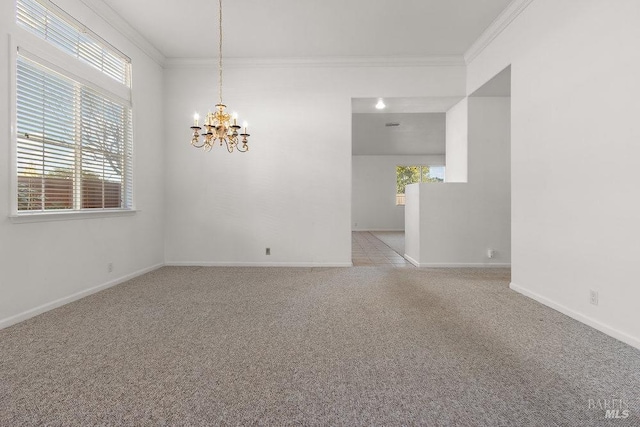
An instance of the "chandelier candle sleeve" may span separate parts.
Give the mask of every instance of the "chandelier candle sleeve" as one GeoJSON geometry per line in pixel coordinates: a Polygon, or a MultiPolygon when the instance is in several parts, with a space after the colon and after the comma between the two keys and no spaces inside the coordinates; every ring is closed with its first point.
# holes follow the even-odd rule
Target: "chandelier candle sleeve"
{"type": "Polygon", "coordinates": [[[226,106],[222,101],[222,42],[223,38],[222,25],[222,0],[219,0],[219,99],[219,103],[215,105],[215,110],[212,114],[210,110],[205,117],[204,122],[204,131],[198,124],[199,117],[197,113],[194,116],[194,124],[191,128],[193,133],[191,140],[191,145],[197,148],[202,148],[206,151],[211,151],[215,143],[219,142],[220,146],[225,145],[229,154],[235,150],[242,152],[248,151],[248,140],[247,125],[245,121],[244,126],[244,131],[241,133],[237,132],[242,128],[237,124],[238,118],[238,113],[230,114],[226,112],[226,106]]]}

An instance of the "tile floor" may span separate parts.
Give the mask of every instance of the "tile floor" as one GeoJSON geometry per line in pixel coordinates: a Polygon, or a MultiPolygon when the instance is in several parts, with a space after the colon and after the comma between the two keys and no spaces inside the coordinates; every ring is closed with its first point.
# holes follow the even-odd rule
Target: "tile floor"
{"type": "Polygon", "coordinates": [[[352,261],[354,266],[381,266],[401,268],[416,268],[407,261],[397,252],[369,232],[352,232],[352,261]]]}

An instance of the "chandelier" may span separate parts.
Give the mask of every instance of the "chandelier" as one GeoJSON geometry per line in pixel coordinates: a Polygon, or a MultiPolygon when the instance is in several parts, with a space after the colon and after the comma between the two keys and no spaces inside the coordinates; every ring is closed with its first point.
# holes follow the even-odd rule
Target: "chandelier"
{"type": "Polygon", "coordinates": [[[198,113],[194,113],[194,123],[191,127],[193,133],[191,141],[191,145],[197,148],[202,148],[206,151],[211,151],[215,143],[219,141],[220,145],[225,145],[229,153],[235,150],[242,152],[248,151],[248,141],[247,124],[245,121],[242,127],[237,124],[237,113],[230,114],[225,111],[226,107],[222,101],[222,78],[223,74],[222,65],[222,43],[223,39],[222,20],[222,0],[219,0],[219,103],[215,105],[215,111],[207,113],[203,124],[205,131],[201,133],[202,127],[199,126],[199,117],[198,113]],[[238,131],[243,128],[242,133],[238,131]]]}

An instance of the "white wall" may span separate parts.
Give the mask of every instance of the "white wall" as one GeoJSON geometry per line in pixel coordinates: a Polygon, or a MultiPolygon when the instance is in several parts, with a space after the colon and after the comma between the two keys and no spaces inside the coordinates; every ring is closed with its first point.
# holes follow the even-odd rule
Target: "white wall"
{"type": "Polygon", "coordinates": [[[446,113],[446,182],[467,182],[468,176],[468,155],[467,144],[468,136],[467,132],[468,112],[468,104],[467,97],[449,109],[446,113]]]}
{"type": "Polygon", "coordinates": [[[405,215],[403,206],[396,206],[396,166],[403,165],[444,165],[444,156],[387,156],[365,155],[354,155],[352,159],[352,183],[353,187],[352,200],[352,230],[404,230],[405,215]]]}
{"type": "Polygon", "coordinates": [[[513,236],[512,287],[567,314],[640,348],[640,286],[636,267],[640,253],[640,200],[638,196],[640,159],[640,96],[640,50],[637,45],[640,38],[640,3],[636,0],[619,0],[612,2],[597,0],[563,1],[535,0],[468,66],[468,89],[469,93],[511,63],[512,97],[512,232],[513,236]],[[599,306],[589,304],[589,290],[599,291],[599,306]]]}
{"type": "Polygon", "coordinates": [[[510,122],[509,118],[510,102],[508,97],[468,98],[468,124],[460,123],[468,129],[469,178],[468,183],[414,184],[407,196],[407,236],[419,236],[419,243],[406,246],[406,254],[413,264],[426,267],[444,266],[509,265],[511,248],[510,233],[510,122]],[[493,258],[487,258],[487,249],[492,249],[496,252],[493,258]]]}
{"type": "Polygon", "coordinates": [[[421,232],[420,227],[421,223],[420,210],[420,185],[415,184],[406,186],[405,191],[405,250],[404,257],[414,264],[419,266],[421,257],[420,252],[420,246],[421,232]]]}
{"type": "Polygon", "coordinates": [[[0,3],[0,94],[0,133],[0,270],[0,327],[6,326],[104,286],[149,269],[163,262],[163,156],[161,119],[162,115],[162,69],[119,34],[88,10],[79,0],[56,1],[64,9],[132,58],[133,77],[135,175],[135,202],[139,212],[130,216],[31,223],[14,223],[9,219],[11,202],[10,197],[11,143],[9,101],[13,88],[9,86],[9,35],[20,36],[22,30],[15,25],[14,2],[5,1],[0,3]],[[107,265],[111,261],[115,270],[108,274],[107,265]]]}
{"type": "Polygon", "coordinates": [[[298,66],[273,66],[230,66],[225,69],[225,103],[249,121],[251,128],[251,150],[245,154],[228,154],[220,146],[208,154],[189,146],[191,115],[198,109],[201,114],[217,100],[215,67],[178,65],[166,70],[165,111],[167,137],[166,198],[166,261],[171,264],[230,265],[351,265],[351,97],[398,97],[457,95],[464,91],[465,67],[337,67],[314,64],[298,66]],[[265,247],[270,247],[272,255],[265,256],[265,247]]]}

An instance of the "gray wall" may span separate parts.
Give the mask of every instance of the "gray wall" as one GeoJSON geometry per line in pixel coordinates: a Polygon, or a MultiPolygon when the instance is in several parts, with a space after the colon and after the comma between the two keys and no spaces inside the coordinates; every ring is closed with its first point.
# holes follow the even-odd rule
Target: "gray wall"
{"type": "Polygon", "coordinates": [[[510,215],[510,98],[506,97],[468,98],[468,123],[459,123],[468,128],[468,183],[412,184],[407,193],[406,253],[413,263],[424,267],[447,266],[501,265],[509,265],[511,258],[510,215]],[[493,249],[496,253],[492,259],[487,256],[487,249],[493,249]]]}
{"type": "Polygon", "coordinates": [[[444,165],[444,156],[353,156],[352,226],[353,230],[390,230],[397,231],[404,230],[404,206],[396,206],[396,166],[401,165],[444,165]]]}

